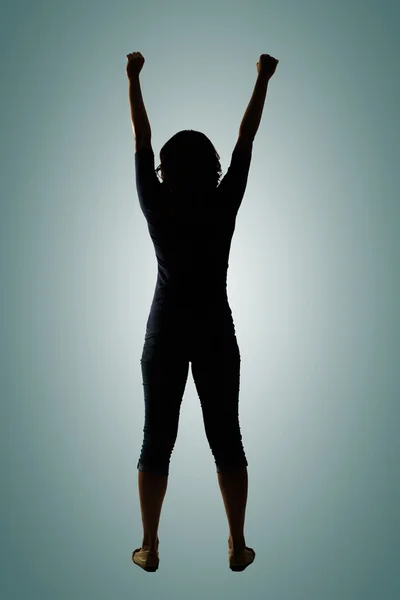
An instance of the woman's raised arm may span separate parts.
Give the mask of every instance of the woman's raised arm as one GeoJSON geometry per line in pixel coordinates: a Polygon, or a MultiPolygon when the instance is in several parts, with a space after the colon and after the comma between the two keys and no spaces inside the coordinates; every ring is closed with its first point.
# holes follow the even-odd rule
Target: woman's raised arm
{"type": "Polygon", "coordinates": [[[262,54],[257,65],[258,75],[253,93],[240,126],[239,133],[239,139],[253,141],[259,127],[264,106],[269,80],[274,73],[277,65],[279,61],[267,54],[262,54]]]}
{"type": "Polygon", "coordinates": [[[132,128],[134,133],[136,144],[146,142],[150,142],[151,138],[151,130],[149,121],[147,115],[142,96],[139,75],[145,61],[140,52],[135,52],[127,55],[127,61],[126,72],[129,82],[129,94],[132,128]]]}

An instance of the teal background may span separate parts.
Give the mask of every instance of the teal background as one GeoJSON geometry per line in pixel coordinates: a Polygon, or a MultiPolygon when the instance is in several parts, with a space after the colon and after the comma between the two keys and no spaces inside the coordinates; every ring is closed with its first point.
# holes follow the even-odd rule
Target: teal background
{"type": "Polygon", "coordinates": [[[1,11],[2,117],[1,250],[2,544],[1,599],[100,600],[147,599],[396,600],[400,597],[399,538],[399,233],[399,11],[395,2],[298,1],[110,2],[3,2],[1,11]],[[131,552],[142,543],[136,464],[141,449],[144,414],[140,361],[146,322],[157,276],[154,249],[137,199],[134,175],[134,141],[129,114],[126,53],[140,50],[146,61],[140,78],[158,166],[160,148],[177,131],[190,128],[204,132],[214,143],[226,173],[241,121],[255,85],[259,55],[267,52],[281,61],[269,86],[262,122],[255,140],[247,190],[238,215],[230,260],[228,291],[242,357],[240,420],[250,470],[245,542],[257,551],[256,562],[241,575],[228,570],[227,548],[228,526],[192,377],[189,373],[160,527],[160,569],[151,575],[132,565],[131,552]]]}

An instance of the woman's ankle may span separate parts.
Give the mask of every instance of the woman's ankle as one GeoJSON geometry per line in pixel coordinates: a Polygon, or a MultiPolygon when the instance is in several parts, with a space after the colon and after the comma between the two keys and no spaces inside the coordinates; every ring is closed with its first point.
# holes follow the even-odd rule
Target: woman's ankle
{"type": "Polygon", "coordinates": [[[245,540],[244,535],[234,538],[230,535],[228,539],[228,545],[231,550],[232,548],[236,551],[240,551],[244,549],[245,549],[246,545],[245,544],[245,540]]]}

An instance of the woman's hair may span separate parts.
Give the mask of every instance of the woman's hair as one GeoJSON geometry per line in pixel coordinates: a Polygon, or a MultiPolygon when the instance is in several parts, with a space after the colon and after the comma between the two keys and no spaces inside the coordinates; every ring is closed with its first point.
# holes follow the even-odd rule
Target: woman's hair
{"type": "Polygon", "coordinates": [[[160,150],[160,156],[161,164],[156,168],[156,173],[160,172],[162,181],[170,191],[183,187],[210,189],[217,188],[222,175],[220,157],[212,143],[206,135],[198,131],[192,130],[182,130],[170,138],[160,150]]]}

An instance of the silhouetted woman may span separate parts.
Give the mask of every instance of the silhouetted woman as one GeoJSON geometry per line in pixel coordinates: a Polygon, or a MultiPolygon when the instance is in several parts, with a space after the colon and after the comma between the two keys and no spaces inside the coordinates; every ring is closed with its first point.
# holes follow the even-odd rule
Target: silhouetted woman
{"type": "Polygon", "coordinates": [[[240,356],[232,315],[227,296],[227,275],[229,252],[237,214],[245,192],[251,160],[253,142],[260,123],[269,81],[279,61],[266,54],[261,55],[257,67],[258,75],[253,94],[241,124],[228,171],[223,178],[218,154],[208,137],[199,131],[187,130],[177,132],[160,150],[161,165],[155,169],[150,126],[142,98],[139,75],[145,60],[139,51],[126,56],[132,126],[135,137],[135,161],[137,194],[154,246],[158,267],[157,283],[148,319],[141,360],[145,407],[144,434],[140,457],[137,464],[138,482],[143,528],[142,546],[132,553],[133,562],[147,571],[155,571],[159,565],[158,539],[157,535],[161,509],[167,486],[170,459],[177,435],[180,410],[190,363],[193,377],[200,400],[207,439],[214,457],[219,484],[229,524],[228,555],[231,570],[241,571],[254,561],[255,551],[245,545],[244,526],[248,486],[247,461],[242,443],[238,414],[239,402],[240,356]],[[156,176],[159,171],[162,181],[156,176]]]}

